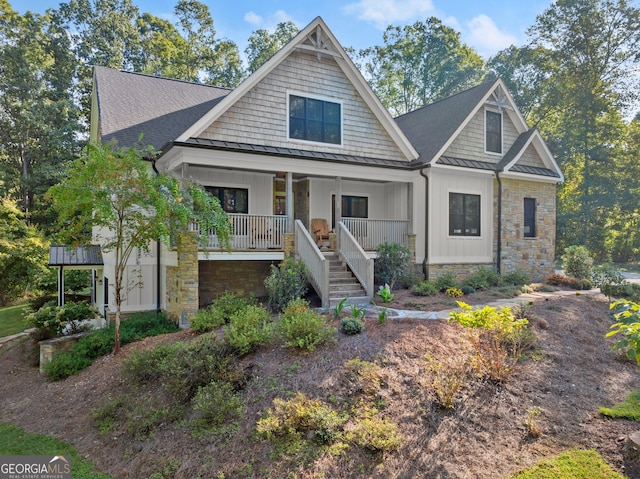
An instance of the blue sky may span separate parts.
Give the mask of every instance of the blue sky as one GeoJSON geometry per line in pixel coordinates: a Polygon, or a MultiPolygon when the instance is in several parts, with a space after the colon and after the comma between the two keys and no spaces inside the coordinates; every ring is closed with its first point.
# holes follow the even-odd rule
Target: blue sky
{"type": "MultiPolygon", "coordinates": [[[[280,21],[291,20],[301,28],[317,16],[321,16],[329,26],[343,46],[359,49],[382,44],[382,33],[387,25],[405,25],[434,15],[461,33],[463,42],[473,47],[485,58],[512,44],[522,45],[526,38],[526,29],[534,23],[537,15],[541,13],[551,4],[551,0],[330,0],[312,2],[296,0],[253,0],[225,1],[199,0],[209,6],[219,38],[227,38],[235,42],[243,52],[250,33],[259,28],[273,29],[280,21]]],[[[173,8],[178,0],[133,0],[140,10],[171,20],[173,8]]],[[[42,14],[47,8],[59,6],[59,0],[8,0],[13,9],[21,13],[30,10],[42,14]]]]}

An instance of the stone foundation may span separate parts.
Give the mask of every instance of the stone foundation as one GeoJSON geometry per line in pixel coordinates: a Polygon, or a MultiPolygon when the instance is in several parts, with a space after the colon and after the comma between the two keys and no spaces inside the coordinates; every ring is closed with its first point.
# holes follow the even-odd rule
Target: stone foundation
{"type": "Polygon", "coordinates": [[[458,280],[461,280],[473,273],[477,271],[481,266],[492,270],[496,269],[494,264],[433,264],[427,266],[428,274],[428,280],[433,280],[449,272],[453,272],[456,276],[458,280]]]}

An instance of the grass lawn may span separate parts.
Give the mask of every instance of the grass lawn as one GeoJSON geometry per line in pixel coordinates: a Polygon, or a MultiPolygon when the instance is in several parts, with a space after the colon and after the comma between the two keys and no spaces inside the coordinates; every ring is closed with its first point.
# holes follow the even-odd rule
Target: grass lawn
{"type": "Polygon", "coordinates": [[[23,317],[23,313],[29,305],[25,304],[11,306],[4,308],[0,308],[0,338],[21,332],[28,328],[28,325],[23,317]]]}
{"type": "Polygon", "coordinates": [[[95,472],[93,464],[89,461],[81,459],[75,449],[67,443],[58,440],[49,436],[31,434],[18,427],[4,423],[0,423],[0,455],[42,455],[61,456],[71,457],[71,471],[74,479],[111,479],[108,475],[95,472]]]}
{"type": "Polygon", "coordinates": [[[561,454],[555,458],[542,461],[536,466],[526,471],[521,472],[512,477],[514,479],[625,479],[625,476],[614,471],[602,458],[596,451],[588,450],[573,449],[561,454]]]}

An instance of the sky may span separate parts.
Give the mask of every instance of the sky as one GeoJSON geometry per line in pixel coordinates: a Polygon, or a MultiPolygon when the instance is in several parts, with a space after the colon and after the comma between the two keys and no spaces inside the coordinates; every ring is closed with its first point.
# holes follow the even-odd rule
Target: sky
{"type": "MultiPolygon", "coordinates": [[[[273,30],[278,23],[284,21],[293,21],[299,28],[303,28],[317,16],[321,16],[344,47],[352,47],[357,50],[383,44],[383,31],[388,25],[401,26],[434,16],[461,33],[463,42],[473,47],[484,59],[513,44],[519,46],[526,42],[526,29],[534,24],[537,16],[550,6],[552,0],[326,0],[312,2],[297,0],[227,0],[223,1],[199,0],[209,7],[219,39],[225,38],[234,41],[243,52],[250,34],[257,29],[273,30]]],[[[178,0],[132,0],[141,11],[171,20],[173,16],[173,8],[178,0]]],[[[57,8],[60,0],[9,0],[11,7],[22,14],[29,10],[38,13],[43,13],[48,8],[57,8]]]]}

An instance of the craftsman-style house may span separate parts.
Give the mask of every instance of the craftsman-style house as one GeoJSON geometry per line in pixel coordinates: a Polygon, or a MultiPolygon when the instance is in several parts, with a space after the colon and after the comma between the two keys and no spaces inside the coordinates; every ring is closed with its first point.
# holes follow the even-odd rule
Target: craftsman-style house
{"type": "MultiPolygon", "coordinates": [[[[206,304],[226,290],[242,290],[261,296],[270,265],[292,255],[303,259],[311,273],[311,282],[325,305],[346,295],[369,297],[373,294],[373,263],[377,244],[390,241],[404,244],[411,250],[416,269],[430,279],[449,270],[463,276],[482,265],[508,272],[520,267],[539,280],[553,272],[555,237],[555,186],[564,178],[538,131],[527,126],[502,80],[493,80],[393,120],[321,18],[317,18],[235,90],[231,90],[97,67],[94,73],[91,139],[131,147],[143,133],[144,142],[162,151],[154,166],[160,171],[197,181],[218,197],[232,224],[231,252],[220,249],[214,231],[205,252],[192,245],[152,248],[151,254],[138,256],[130,272],[143,275],[142,287],[130,294],[124,310],[163,308],[184,314],[206,304]]],[[[108,304],[110,270],[109,255],[104,255],[102,300],[108,304]]]]}

